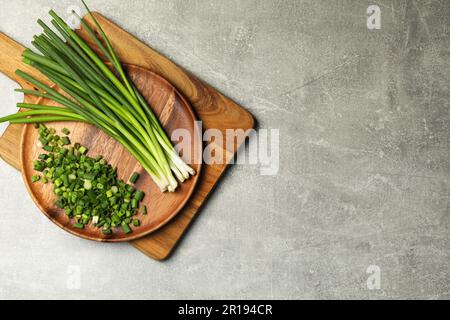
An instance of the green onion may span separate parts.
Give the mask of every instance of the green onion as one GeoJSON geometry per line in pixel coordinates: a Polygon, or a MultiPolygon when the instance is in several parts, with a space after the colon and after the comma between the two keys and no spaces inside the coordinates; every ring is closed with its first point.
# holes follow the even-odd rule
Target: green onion
{"type": "Polygon", "coordinates": [[[132,232],[128,224],[122,224],[121,229],[122,227],[122,231],[126,234],[128,234],[132,232]]]}
{"type": "Polygon", "coordinates": [[[88,180],[86,180],[84,181],[84,185],[83,185],[85,190],[91,190],[92,188],[92,181],[88,180]]]}
{"type": "Polygon", "coordinates": [[[83,146],[81,146],[78,150],[79,153],[83,155],[88,151],[87,148],[86,148],[83,146]]]}
{"type": "Polygon", "coordinates": [[[139,190],[137,191],[136,192],[134,196],[134,200],[135,199],[138,201],[142,201],[145,195],[144,192],[143,192],[139,190]]]}
{"type": "Polygon", "coordinates": [[[130,178],[130,180],[129,181],[134,184],[137,182],[140,176],[137,172],[134,172],[130,178]]]}
{"type": "Polygon", "coordinates": [[[42,145],[47,145],[48,144],[48,140],[43,137],[42,137],[38,139],[40,140],[38,141],[40,141],[42,145]]]}
{"type": "Polygon", "coordinates": [[[62,141],[64,145],[70,145],[71,143],[69,138],[65,136],[63,138],[62,136],[62,141]]]}
{"type": "MultiPolygon", "coordinates": [[[[128,233],[133,231],[128,229],[136,214],[140,199],[135,198],[139,191],[135,191],[134,187],[117,178],[117,170],[110,166],[102,156],[92,158],[78,152],[75,156],[75,147],[60,148],[58,145],[63,138],[58,137],[53,129],[49,129],[44,125],[39,125],[39,137],[45,137],[48,141],[48,147],[54,148],[52,152],[39,155],[37,160],[33,162],[35,170],[42,172],[42,176],[36,175],[31,178],[33,183],[40,181],[44,184],[50,182],[54,185],[53,193],[57,196],[55,206],[64,210],[67,216],[74,220],[74,227],[82,229],[90,223],[97,228],[102,229],[103,234],[107,235],[112,234],[111,226],[120,226],[128,233]]],[[[78,150],[88,150],[83,146],[79,145],[78,150]]]]}
{"type": "MultiPolygon", "coordinates": [[[[39,53],[26,49],[23,54],[23,61],[43,74],[66,93],[62,94],[19,69],[16,74],[39,90],[18,89],[17,91],[55,101],[63,107],[46,106],[20,103],[16,106],[30,110],[0,118],[0,122],[21,123],[37,123],[59,121],[79,121],[88,123],[98,128],[122,144],[139,162],[162,191],[175,191],[178,185],[177,178],[181,183],[196,173],[178,155],[158,120],[145,100],[126,74],[109,39],[89,9],[83,1],[99,33],[95,33],[85,21],[81,21],[90,39],[112,65],[113,71],[108,67],[91,47],[80,37],[52,10],[50,14],[53,19],[51,23],[59,35],[39,19],[38,24],[43,28],[43,34],[34,37],[32,44],[39,53]]],[[[53,152],[53,148],[71,144],[64,136],[55,145],[44,149],[49,152],[53,152]]],[[[75,147],[81,155],[86,154],[88,149],[75,147]]],[[[47,146],[48,140],[45,136],[41,141],[42,145],[47,146]]],[[[71,132],[65,128],[61,130],[66,135],[71,132]]]]}
{"type": "Polygon", "coordinates": [[[84,225],[80,223],[75,223],[74,222],[73,227],[79,229],[84,229],[84,225]]]}

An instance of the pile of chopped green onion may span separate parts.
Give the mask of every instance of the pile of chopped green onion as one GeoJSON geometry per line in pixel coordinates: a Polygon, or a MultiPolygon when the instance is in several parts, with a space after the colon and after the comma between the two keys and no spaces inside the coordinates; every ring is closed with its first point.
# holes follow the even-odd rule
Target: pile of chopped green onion
{"type": "MultiPolygon", "coordinates": [[[[73,228],[83,229],[89,224],[101,229],[103,234],[111,236],[113,228],[119,227],[127,234],[132,232],[130,225],[136,227],[140,226],[140,221],[137,217],[140,208],[142,214],[147,214],[147,208],[139,205],[145,195],[141,190],[137,190],[131,185],[117,178],[117,171],[100,156],[93,158],[87,156],[88,149],[77,143],[72,146],[68,136],[59,136],[53,128],[47,128],[44,124],[38,125],[40,146],[47,152],[39,155],[38,159],[34,161],[34,170],[41,172],[31,177],[31,182],[53,183],[53,191],[57,198],[55,205],[64,210],[67,216],[74,220],[73,228]]],[[[130,179],[130,183],[136,183],[139,177],[138,173],[133,173],[130,179]]],[[[65,127],[62,131],[66,135],[70,133],[65,127]]]]}
{"type": "Polygon", "coordinates": [[[39,53],[27,49],[23,54],[23,61],[38,70],[68,95],[63,95],[21,70],[16,70],[17,74],[39,90],[15,90],[27,94],[47,98],[58,103],[63,107],[18,103],[17,107],[29,110],[1,118],[0,122],[21,123],[42,123],[56,121],[81,121],[94,125],[119,142],[136,158],[162,191],[174,192],[178,185],[177,179],[182,183],[196,172],[182,160],[176,152],[158,120],[145,100],[127,76],[109,40],[97,21],[83,1],[101,36],[97,37],[88,24],[79,17],[82,24],[91,38],[112,66],[112,71],[85,41],[79,36],[51,9],[50,13],[55,31],[45,24],[42,20],[38,20],[39,25],[43,27],[44,33],[34,37],[33,45],[39,53]]]}

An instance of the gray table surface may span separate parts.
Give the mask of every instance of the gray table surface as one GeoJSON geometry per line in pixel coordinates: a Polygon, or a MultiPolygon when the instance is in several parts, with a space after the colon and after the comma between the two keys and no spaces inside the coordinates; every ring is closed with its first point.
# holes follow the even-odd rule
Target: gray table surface
{"type": "MultiPolygon", "coordinates": [[[[197,1],[191,0],[149,1],[89,0],[90,5],[250,110],[258,120],[259,128],[280,129],[280,167],[277,176],[261,176],[258,165],[241,165],[231,168],[172,258],[163,263],[151,260],[127,244],[111,245],[88,242],[65,233],[42,216],[28,195],[18,172],[0,162],[0,298],[276,298],[369,298],[450,298],[450,215],[449,211],[450,145],[449,139],[450,101],[450,2],[445,0],[415,1],[294,1],[269,0],[197,1]],[[381,30],[367,30],[366,10],[371,3],[381,8],[381,30]],[[369,265],[374,267],[380,277],[380,289],[367,286],[369,265]]],[[[78,1],[12,1],[0,0],[0,30],[28,46],[32,36],[40,31],[35,21],[53,7],[64,15],[70,5],[79,5],[78,1]]],[[[15,110],[14,82],[0,76],[0,114],[4,115],[15,110]]]]}

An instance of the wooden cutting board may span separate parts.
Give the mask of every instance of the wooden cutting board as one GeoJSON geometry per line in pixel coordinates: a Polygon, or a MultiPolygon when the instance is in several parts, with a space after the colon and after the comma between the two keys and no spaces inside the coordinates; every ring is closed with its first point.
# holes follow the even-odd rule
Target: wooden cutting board
{"type": "MultiPolygon", "coordinates": [[[[250,113],[165,57],[99,14],[94,13],[116,49],[120,60],[124,63],[136,65],[146,68],[158,74],[166,79],[173,85],[189,100],[197,115],[202,122],[203,130],[214,128],[220,130],[226,137],[226,129],[241,129],[245,131],[254,127],[254,120],[250,113]]],[[[221,152],[224,160],[223,164],[204,164],[200,180],[194,193],[182,211],[167,225],[155,232],[143,238],[131,242],[132,245],[150,257],[159,260],[167,259],[179,241],[225,171],[228,163],[235,155],[238,148],[244,143],[244,139],[237,139],[231,144],[217,145],[216,152],[221,152]]],[[[29,84],[18,78],[14,72],[19,68],[43,81],[46,79],[38,72],[23,64],[20,56],[25,48],[0,32],[0,71],[24,88],[31,88],[29,84]]],[[[7,163],[20,170],[20,153],[19,148],[23,125],[10,125],[0,139],[0,155],[7,163]]],[[[30,96],[25,96],[25,102],[32,103],[35,98],[30,96]]],[[[95,26],[89,17],[85,17],[88,24],[95,30],[95,26]]],[[[89,40],[87,35],[82,28],[79,33],[84,39],[89,40]]],[[[90,46],[95,47],[91,41],[90,46]]],[[[209,144],[214,142],[204,142],[209,144]]]]}

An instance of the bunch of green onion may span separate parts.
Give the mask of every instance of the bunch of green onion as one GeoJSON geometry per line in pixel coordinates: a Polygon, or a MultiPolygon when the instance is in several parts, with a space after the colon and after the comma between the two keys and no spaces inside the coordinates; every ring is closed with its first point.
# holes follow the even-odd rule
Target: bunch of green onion
{"type": "Polygon", "coordinates": [[[174,149],[163,128],[143,97],[127,76],[110,42],[98,22],[83,1],[102,38],[97,37],[89,25],[78,16],[84,28],[112,66],[112,71],[84,40],[79,36],[52,10],[48,13],[53,17],[51,22],[59,35],[42,21],[38,20],[45,33],[34,37],[33,45],[40,53],[36,53],[29,49],[23,52],[23,61],[37,69],[68,95],[63,95],[21,70],[15,71],[18,75],[39,89],[35,90],[15,90],[22,93],[51,99],[63,107],[18,103],[17,107],[30,110],[0,118],[0,122],[21,123],[39,123],[57,121],[80,121],[92,124],[119,142],[136,158],[162,191],[174,192],[178,185],[176,178],[182,183],[196,172],[182,160],[174,149]]]}

